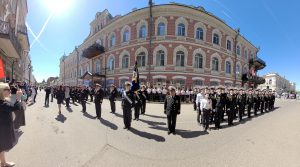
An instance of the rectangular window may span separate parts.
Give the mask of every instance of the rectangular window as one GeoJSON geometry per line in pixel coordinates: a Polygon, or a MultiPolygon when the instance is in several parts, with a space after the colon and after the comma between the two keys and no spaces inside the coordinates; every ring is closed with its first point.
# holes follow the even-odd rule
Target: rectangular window
{"type": "Polygon", "coordinates": [[[231,41],[227,40],[227,50],[230,50],[231,52],[231,41]]]}

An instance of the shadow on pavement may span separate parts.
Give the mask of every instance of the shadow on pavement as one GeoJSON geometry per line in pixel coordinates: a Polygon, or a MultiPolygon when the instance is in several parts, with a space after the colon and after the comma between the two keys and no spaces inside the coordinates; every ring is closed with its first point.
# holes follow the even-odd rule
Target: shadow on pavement
{"type": "Polygon", "coordinates": [[[34,105],[34,103],[30,103],[30,104],[27,105],[30,106],[34,105]]]}
{"type": "Polygon", "coordinates": [[[116,130],[119,128],[117,126],[109,121],[102,118],[100,118],[100,123],[101,123],[106,126],[112,129],[112,130],[116,130]]]}
{"type": "MultiPolygon", "coordinates": [[[[209,134],[208,132],[202,131],[190,131],[188,130],[176,129],[176,133],[182,137],[183,138],[195,138],[200,136],[209,134]]],[[[150,128],[164,131],[168,132],[168,128],[166,127],[156,126],[154,127],[150,127],[150,128]]]]}
{"type": "Polygon", "coordinates": [[[14,145],[16,145],[18,143],[19,139],[23,134],[24,132],[18,129],[16,130],[15,131],[15,135],[16,139],[14,145]]]}
{"type": "Polygon", "coordinates": [[[123,118],[123,115],[118,113],[114,113],[114,115],[118,117],[123,118]]]}
{"type": "Polygon", "coordinates": [[[65,122],[67,118],[62,114],[61,114],[57,115],[57,117],[55,119],[60,122],[63,123],[65,122]]]}
{"type": "Polygon", "coordinates": [[[146,123],[152,126],[162,125],[166,125],[166,123],[162,122],[151,121],[142,119],[140,119],[138,120],[144,123],[146,123]]]}
{"type": "Polygon", "coordinates": [[[146,116],[156,118],[160,118],[165,119],[168,117],[164,116],[159,116],[147,114],[144,115],[146,116]]]}
{"type": "Polygon", "coordinates": [[[68,112],[73,112],[72,108],[70,107],[68,107],[66,108],[68,112]]]}
{"type": "Polygon", "coordinates": [[[91,119],[95,119],[95,117],[86,112],[83,114],[83,115],[88,118],[91,119]]]}
{"type": "Polygon", "coordinates": [[[152,140],[154,140],[158,142],[165,142],[165,138],[161,136],[153,134],[147,132],[143,132],[133,128],[131,128],[130,131],[134,134],[139,136],[145,138],[152,140]]]}

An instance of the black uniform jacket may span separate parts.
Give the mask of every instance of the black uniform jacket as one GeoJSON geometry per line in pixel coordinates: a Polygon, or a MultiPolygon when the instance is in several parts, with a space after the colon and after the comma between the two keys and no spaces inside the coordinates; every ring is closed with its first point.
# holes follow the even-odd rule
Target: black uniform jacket
{"type": "Polygon", "coordinates": [[[169,115],[180,114],[180,107],[181,109],[180,105],[181,107],[180,97],[177,95],[173,96],[167,96],[165,100],[164,109],[165,113],[169,116],[169,115]]]}

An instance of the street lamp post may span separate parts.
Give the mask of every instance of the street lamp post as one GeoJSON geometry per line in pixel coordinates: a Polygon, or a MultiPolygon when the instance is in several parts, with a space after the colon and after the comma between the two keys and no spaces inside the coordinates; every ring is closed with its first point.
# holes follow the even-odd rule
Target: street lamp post
{"type": "Polygon", "coordinates": [[[238,37],[240,34],[240,29],[237,29],[236,32],[237,33],[234,40],[234,54],[235,58],[234,61],[235,59],[234,64],[234,70],[233,68],[234,74],[234,82],[233,86],[235,87],[236,86],[237,76],[236,68],[237,64],[237,43],[238,37]]]}
{"type": "Polygon", "coordinates": [[[76,45],[75,49],[77,56],[77,66],[76,75],[77,73],[76,78],[76,86],[78,86],[78,77],[79,73],[78,75],[79,61],[79,53],[78,48],[76,45]]]}
{"type": "Polygon", "coordinates": [[[152,10],[153,4],[152,0],[149,0],[149,13],[150,11],[149,15],[150,13],[149,18],[150,16],[149,32],[150,37],[149,42],[149,48],[148,63],[148,82],[152,83],[151,76],[151,64],[153,55],[152,50],[152,39],[153,33],[152,35],[153,23],[153,19],[152,10]]]}

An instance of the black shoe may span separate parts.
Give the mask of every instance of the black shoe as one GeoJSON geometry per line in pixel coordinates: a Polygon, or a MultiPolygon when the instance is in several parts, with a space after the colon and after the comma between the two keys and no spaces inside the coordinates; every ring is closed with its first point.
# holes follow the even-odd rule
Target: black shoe
{"type": "Polygon", "coordinates": [[[174,130],[173,135],[176,135],[176,132],[174,130]]]}
{"type": "Polygon", "coordinates": [[[170,133],[172,132],[168,131],[168,135],[172,134],[170,133]]]}
{"type": "Polygon", "coordinates": [[[127,129],[126,125],[125,127],[124,125],[123,129],[127,129]]]}
{"type": "Polygon", "coordinates": [[[128,127],[127,130],[130,130],[131,128],[132,127],[128,127]]]}
{"type": "Polygon", "coordinates": [[[139,121],[139,118],[137,118],[136,121],[139,121]]]}

